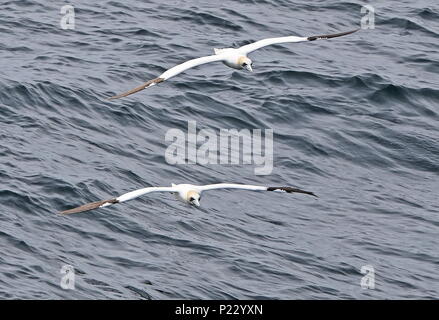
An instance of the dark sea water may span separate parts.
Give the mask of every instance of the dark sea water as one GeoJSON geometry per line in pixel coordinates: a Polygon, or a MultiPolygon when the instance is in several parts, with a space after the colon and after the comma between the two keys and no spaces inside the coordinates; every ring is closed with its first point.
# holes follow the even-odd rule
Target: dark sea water
{"type": "Polygon", "coordinates": [[[207,1],[69,1],[76,8],[75,30],[62,30],[60,9],[66,1],[0,0],[0,298],[81,299],[258,299],[406,299],[439,297],[439,2],[431,0],[367,2],[375,7],[375,28],[337,39],[267,47],[253,53],[254,73],[230,69],[219,63],[202,66],[128,98],[107,102],[105,98],[132,88],[189,59],[212,54],[214,47],[235,47],[268,37],[295,35],[305,36],[345,31],[360,27],[362,1],[289,1],[285,0],[207,1]],[[165,160],[165,134],[171,127],[187,131],[187,120],[196,121],[199,128],[274,129],[274,169],[270,175],[255,175],[253,165],[170,165],[165,160]],[[56,213],[88,202],[107,199],[138,188],[179,183],[209,184],[220,182],[297,186],[315,192],[320,198],[286,194],[219,191],[204,194],[201,208],[194,208],[177,201],[171,194],[153,194],[121,205],[63,217],[56,213]],[[75,291],[60,288],[62,265],[72,265],[75,270],[75,291]],[[375,289],[361,289],[361,266],[372,265],[375,272],[375,289]]]}

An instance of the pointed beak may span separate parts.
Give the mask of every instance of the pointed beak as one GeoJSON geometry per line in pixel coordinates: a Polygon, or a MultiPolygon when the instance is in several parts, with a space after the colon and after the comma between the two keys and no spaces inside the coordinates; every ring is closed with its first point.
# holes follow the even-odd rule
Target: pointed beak
{"type": "Polygon", "coordinates": [[[246,67],[247,70],[251,72],[253,72],[252,66],[249,64],[247,64],[246,67]]]}
{"type": "Polygon", "coordinates": [[[199,207],[200,205],[199,201],[196,199],[193,201],[192,202],[195,206],[199,207]]]}

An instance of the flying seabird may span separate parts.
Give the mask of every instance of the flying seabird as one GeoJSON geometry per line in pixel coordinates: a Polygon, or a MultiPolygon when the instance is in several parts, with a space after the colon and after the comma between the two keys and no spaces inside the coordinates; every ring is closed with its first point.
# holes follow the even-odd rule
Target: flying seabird
{"type": "Polygon", "coordinates": [[[170,192],[175,194],[179,200],[181,200],[187,203],[198,207],[200,206],[201,194],[205,191],[219,189],[238,189],[256,191],[270,191],[292,193],[301,193],[311,195],[316,197],[315,193],[291,187],[271,187],[250,185],[221,183],[219,184],[213,184],[201,186],[197,185],[185,184],[172,185],[171,187],[149,187],[140,189],[126,193],[118,197],[107,200],[99,201],[90,203],[71,209],[60,212],[60,214],[67,214],[83,212],[99,208],[101,208],[131,200],[146,194],[154,192],[170,192]]]}
{"type": "Polygon", "coordinates": [[[252,60],[247,55],[252,52],[263,47],[270,45],[283,43],[311,41],[323,39],[328,39],[347,35],[358,31],[359,29],[356,30],[334,34],[316,36],[304,37],[290,36],[264,39],[238,48],[232,48],[214,49],[214,55],[206,56],[190,60],[176,66],[164,72],[160,76],[145,83],[140,86],[121,94],[108,98],[108,100],[116,99],[130,95],[162,82],[171,78],[188,69],[211,62],[219,61],[223,62],[226,66],[236,69],[246,69],[251,72],[253,71],[252,64],[252,60]]]}

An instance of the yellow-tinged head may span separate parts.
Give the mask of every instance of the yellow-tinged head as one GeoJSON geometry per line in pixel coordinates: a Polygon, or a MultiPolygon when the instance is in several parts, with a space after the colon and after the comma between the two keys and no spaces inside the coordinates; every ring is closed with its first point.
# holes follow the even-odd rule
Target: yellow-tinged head
{"type": "Polygon", "coordinates": [[[195,191],[192,190],[188,192],[187,195],[186,199],[189,203],[198,207],[200,206],[200,203],[201,197],[199,193],[195,191]]]}
{"type": "Polygon", "coordinates": [[[253,72],[252,66],[253,64],[251,59],[246,56],[240,56],[238,59],[238,65],[242,67],[240,68],[244,68],[251,72],[253,72]]]}

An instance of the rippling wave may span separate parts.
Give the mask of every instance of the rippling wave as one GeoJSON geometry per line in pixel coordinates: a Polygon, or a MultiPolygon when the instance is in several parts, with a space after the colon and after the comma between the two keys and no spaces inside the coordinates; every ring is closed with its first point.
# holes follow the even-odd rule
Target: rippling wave
{"type": "Polygon", "coordinates": [[[0,298],[85,299],[191,299],[281,299],[304,298],[358,299],[438,298],[439,280],[437,276],[438,255],[439,207],[437,199],[439,163],[439,66],[438,59],[439,7],[432,1],[403,2],[375,5],[375,29],[364,30],[349,37],[309,43],[277,45],[253,52],[254,74],[232,70],[219,63],[202,66],[128,98],[107,102],[105,98],[133,87],[190,58],[213,54],[213,48],[238,46],[272,36],[309,35],[348,30],[360,23],[362,1],[351,1],[328,5],[321,2],[255,0],[214,2],[196,1],[100,1],[97,5],[83,0],[75,1],[75,30],[60,29],[62,3],[37,0],[4,1],[0,6],[1,58],[0,79],[0,246],[0,298]],[[172,128],[187,130],[188,120],[196,120],[199,128],[274,129],[274,169],[271,175],[257,177],[250,165],[171,165],[165,162],[165,133],[172,128]],[[224,191],[206,193],[201,209],[188,207],[166,194],[141,198],[123,205],[65,217],[54,213],[88,202],[111,197],[140,187],[181,183],[209,184],[222,181],[275,185],[296,185],[319,194],[318,200],[299,196],[271,195],[224,191]],[[62,290],[60,268],[67,264],[75,267],[76,290],[62,290]],[[376,276],[376,290],[361,289],[361,266],[373,265],[376,276]]]}

